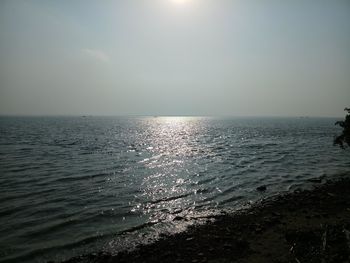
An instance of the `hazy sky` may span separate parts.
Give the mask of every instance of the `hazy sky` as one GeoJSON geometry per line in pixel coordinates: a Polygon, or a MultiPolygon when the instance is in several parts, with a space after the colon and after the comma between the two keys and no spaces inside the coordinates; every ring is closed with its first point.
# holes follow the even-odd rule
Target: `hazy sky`
{"type": "Polygon", "coordinates": [[[51,115],[130,115],[223,115],[344,116],[343,108],[350,105],[350,1],[324,0],[167,0],[64,1],[0,0],[0,114],[51,115]]]}

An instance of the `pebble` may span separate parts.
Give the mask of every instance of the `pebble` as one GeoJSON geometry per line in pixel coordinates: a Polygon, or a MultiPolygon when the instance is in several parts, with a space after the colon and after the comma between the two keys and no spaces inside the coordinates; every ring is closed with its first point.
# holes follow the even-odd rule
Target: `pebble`
{"type": "Polygon", "coordinates": [[[267,190],[267,187],[264,185],[257,187],[256,190],[262,192],[267,190]]]}

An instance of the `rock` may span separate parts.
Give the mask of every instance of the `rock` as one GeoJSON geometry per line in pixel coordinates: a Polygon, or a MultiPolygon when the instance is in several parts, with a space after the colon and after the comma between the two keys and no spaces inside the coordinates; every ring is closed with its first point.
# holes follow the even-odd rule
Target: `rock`
{"type": "Polygon", "coordinates": [[[255,228],[255,232],[257,233],[261,233],[262,232],[262,228],[258,226],[255,228]]]}
{"type": "Polygon", "coordinates": [[[236,244],[238,249],[243,250],[249,248],[249,246],[250,246],[248,241],[242,239],[238,239],[240,240],[237,240],[237,244],[236,244]]]}
{"type": "Polygon", "coordinates": [[[272,214],[273,216],[277,217],[281,217],[281,213],[273,211],[272,214]]]}
{"type": "Polygon", "coordinates": [[[222,246],[226,249],[232,249],[232,245],[228,243],[226,243],[222,246]]]}
{"type": "Polygon", "coordinates": [[[267,190],[267,187],[264,185],[257,187],[256,190],[262,192],[267,190]]]}

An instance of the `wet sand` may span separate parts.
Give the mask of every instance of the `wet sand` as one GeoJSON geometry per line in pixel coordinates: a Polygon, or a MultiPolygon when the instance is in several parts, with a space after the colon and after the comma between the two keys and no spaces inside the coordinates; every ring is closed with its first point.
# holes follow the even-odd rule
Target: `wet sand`
{"type": "Polygon", "coordinates": [[[152,244],[140,246],[136,250],[129,252],[125,251],[113,256],[102,253],[78,257],[70,259],[65,263],[92,262],[192,262],[293,262],[299,263],[310,262],[350,262],[350,174],[337,181],[328,181],[323,184],[319,184],[316,179],[314,189],[294,192],[289,194],[273,197],[255,204],[251,207],[236,213],[218,216],[214,222],[209,222],[204,225],[192,227],[185,232],[164,238],[152,244]]]}

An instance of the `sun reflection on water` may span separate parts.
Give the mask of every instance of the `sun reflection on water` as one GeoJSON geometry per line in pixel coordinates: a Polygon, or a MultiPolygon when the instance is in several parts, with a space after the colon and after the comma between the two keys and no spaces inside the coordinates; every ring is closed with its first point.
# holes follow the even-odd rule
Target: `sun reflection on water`
{"type": "Polygon", "coordinates": [[[148,135],[144,146],[148,156],[139,162],[145,169],[147,173],[142,180],[140,187],[140,195],[137,195],[138,203],[132,210],[148,214],[151,220],[162,220],[171,219],[176,214],[183,211],[185,209],[190,210],[195,203],[190,196],[196,194],[192,186],[197,183],[194,179],[195,175],[186,168],[187,164],[187,159],[197,154],[197,148],[194,139],[200,132],[199,118],[187,117],[160,117],[149,120],[150,124],[147,133],[148,135]]]}

